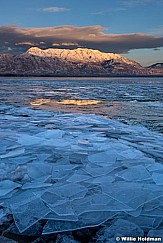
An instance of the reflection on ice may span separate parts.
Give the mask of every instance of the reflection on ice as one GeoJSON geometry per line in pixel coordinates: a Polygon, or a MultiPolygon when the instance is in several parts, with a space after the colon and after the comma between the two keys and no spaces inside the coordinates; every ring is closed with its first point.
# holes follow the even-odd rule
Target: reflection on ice
{"type": "Polygon", "coordinates": [[[63,100],[57,103],[60,103],[58,104],[69,105],[75,105],[79,106],[94,105],[100,103],[100,101],[96,100],[74,100],[70,99],[72,100],[63,100]]]}
{"type": "Polygon", "coordinates": [[[162,144],[163,140],[162,136],[156,133],[139,126],[128,126],[113,120],[106,119],[92,115],[70,114],[61,114],[45,111],[15,108],[9,110],[11,114],[6,117],[0,117],[1,130],[0,165],[0,202],[1,208],[8,208],[12,214],[16,225],[20,233],[25,231],[38,222],[43,219],[45,223],[43,231],[43,234],[49,234],[57,232],[61,232],[99,225],[114,217],[119,213],[125,218],[132,222],[134,217],[138,225],[144,228],[148,218],[151,217],[147,226],[148,230],[152,229],[160,224],[160,219],[163,215],[162,207],[163,205],[163,191],[162,187],[163,175],[163,167],[160,161],[162,154],[162,144]],[[24,119],[18,119],[23,114],[24,119]]]}
{"type": "Polygon", "coordinates": [[[35,100],[31,102],[30,101],[30,105],[35,106],[40,106],[45,104],[54,105],[73,105],[80,106],[95,105],[101,102],[98,100],[83,100],[67,99],[59,101],[57,101],[49,99],[37,99],[35,100]]]}

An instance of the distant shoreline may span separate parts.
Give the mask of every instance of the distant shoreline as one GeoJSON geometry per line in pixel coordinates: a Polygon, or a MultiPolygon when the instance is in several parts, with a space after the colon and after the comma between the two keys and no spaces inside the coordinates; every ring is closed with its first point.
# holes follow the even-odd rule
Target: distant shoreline
{"type": "Polygon", "coordinates": [[[29,78],[34,77],[32,78],[37,77],[41,77],[39,78],[43,77],[60,78],[58,77],[63,78],[91,78],[91,77],[94,78],[105,78],[122,77],[126,77],[126,78],[128,77],[133,78],[138,77],[159,78],[159,77],[162,78],[163,76],[163,75],[80,75],[76,76],[70,75],[54,75],[56,76],[52,75],[27,75],[19,74],[21,75],[14,74],[16,75],[12,74],[0,74],[0,77],[20,77],[29,78]]]}

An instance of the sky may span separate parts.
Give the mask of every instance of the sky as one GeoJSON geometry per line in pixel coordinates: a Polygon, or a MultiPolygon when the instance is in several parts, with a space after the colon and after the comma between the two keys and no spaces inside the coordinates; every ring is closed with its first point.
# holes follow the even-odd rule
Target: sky
{"type": "Polygon", "coordinates": [[[105,52],[111,52],[119,54],[136,61],[140,63],[144,66],[163,61],[163,0],[27,0],[0,0],[0,53],[7,53],[16,54],[23,53],[32,46],[36,46],[43,49],[50,48],[66,48],[70,49],[81,48],[87,48],[96,49],[105,52]]]}

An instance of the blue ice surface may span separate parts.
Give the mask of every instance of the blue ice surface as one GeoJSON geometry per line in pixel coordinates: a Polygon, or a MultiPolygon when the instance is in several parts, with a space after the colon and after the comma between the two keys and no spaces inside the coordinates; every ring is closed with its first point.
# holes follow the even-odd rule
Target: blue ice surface
{"type": "MultiPolygon", "coordinates": [[[[43,230],[43,235],[59,232],[61,232],[99,225],[115,217],[115,215],[120,213],[125,218],[139,223],[141,218],[141,226],[145,228],[145,223],[149,217],[148,230],[152,230],[158,225],[163,214],[161,209],[163,205],[163,201],[162,197],[163,193],[162,183],[163,179],[163,166],[158,159],[157,154],[161,158],[163,139],[162,135],[151,131],[141,126],[132,126],[122,124],[122,123],[93,115],[75,114],[59,114],[52,112],[20,108],[12,108],[9,115],[0,117],[0,124],[3,124],[3,129],[0,130],[1,134],[0,163],[0,203],[1,207],[8,208],[12,214],[16,225],[21,234],[39,221],[43,219],[47,220],[43,230]],[[29,115],[23,120],[18,119],[21,113],[29,115]],[[49,123],[55,126],[51,129],[47,128],[49,123]],[[144,144],[150,140],[150,147],[144,144]],[[35,124],[41,124],[39,127],[35,124]]],[[[154,230],[149,232],[153,234],[154,230]]]]}

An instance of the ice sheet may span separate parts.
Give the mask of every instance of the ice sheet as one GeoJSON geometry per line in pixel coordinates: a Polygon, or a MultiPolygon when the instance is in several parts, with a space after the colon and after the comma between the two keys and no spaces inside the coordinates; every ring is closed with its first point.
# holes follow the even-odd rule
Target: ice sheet
{"type": "Polygon", "coordinates": [[[42,219],[48,220],[44,227],[43,234],[47,234],[72,230],[99,225],[113,217],[118,213],[124,218],[128,218],[137,220],[142,219],[141,226],[145,228],[144,224],[150,216],[148,229],[152,229],[154,226],[153,220],[157,220],[156,224],[159,225],[159,221],[162,216],[163,196],[162,182],[163,168],[160,161],[162,148],[162,137],[159,133],[152,132],[140,126],[129,126],[118,122],[93,115],[75,114],[61,114],[52,112],[11,107],[6,118],[0,117],[1,133],[2,135],[0,151],[0,201],[1,207],[6,207],[12,212],[14,220],[19,231],[23,232],[42,219]],[[19,116],[24,117],[21,120],[19,116]]]}

